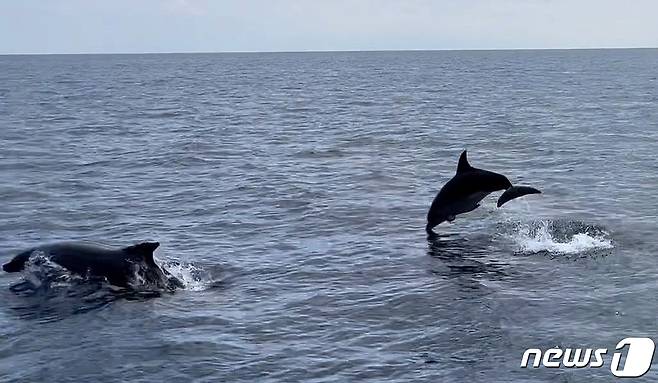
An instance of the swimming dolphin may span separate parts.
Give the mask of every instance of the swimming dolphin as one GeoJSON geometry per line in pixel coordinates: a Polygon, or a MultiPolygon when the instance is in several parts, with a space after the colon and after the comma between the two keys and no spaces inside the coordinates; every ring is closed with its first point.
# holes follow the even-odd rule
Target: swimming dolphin
{"type": "Polygon", "coordinates": [[[140,283],[155,287],[171,289],[183,286],[182,282],[157,265],[154,260],[153,253],[158,246],[159,242],[145,242],[119,249],[115,249],[95,244],[75,242],[63,242],[39,246],[20,253],[2,267],[5,272],[18,272],[23,270],[30,257],[35,254],[41,254],[51,261],[73,273],[81,276],[104,277],[112,285],[120,287],[130,287],[140,283]]]}
{"type": "Polygon", "coordinates": [[[466,150],[461,153],[455,176],[444,185],[434,199],[427,215],[426,231],[431,237],[437,234],[431,229],[445,221],[452,222],[458,214],[467,213],[477,208],[481,200],[491,193],[500,190],[507,190],[499,199],[497,204],[498,208],[510,200],[529,194],[542,193],[534,188],[523,186],[513,186],[509,180],[504,175],[489,171],[475,168],[468,163],[466,150]]]}

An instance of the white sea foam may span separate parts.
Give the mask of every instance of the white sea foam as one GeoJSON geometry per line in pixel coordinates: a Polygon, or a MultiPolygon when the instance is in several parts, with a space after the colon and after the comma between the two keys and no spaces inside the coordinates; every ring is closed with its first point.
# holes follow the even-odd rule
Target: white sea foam
{"type": "Polygon", "coordinates": [[[164,262],[164,266],[169,273],[183,282],[186,290],[197,291],[201,291],[207,289],[211,281],[206,272],[202,269],[192,264],[176,262],[164,262]]]}
{"type": "Polygon", "coordinates": [[[589,251],[605,249],[610,249],[614,247],[612,240],[607,235],[604,231],[593,231],[586,228],[580,228],[568,233],[568,231],[559,233],[554,227],[552,222],[541,221],[536,225],[522,225],[518,226],[511,236],[522,252],[540,252],[545,251],[553,253],[566,254],[575,254],[589,251]]]}

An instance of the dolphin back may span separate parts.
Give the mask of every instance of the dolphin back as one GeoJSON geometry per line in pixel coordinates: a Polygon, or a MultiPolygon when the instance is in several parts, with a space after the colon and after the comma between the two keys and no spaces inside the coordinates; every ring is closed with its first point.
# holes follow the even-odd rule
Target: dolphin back
{"type": "Polygon", "coordinates": [[[461,154],[458,163],[456,174],[464,173],[470,171],[476,169],[472,167],[468,161],[467,156],[467,152],[465,149],[461,154]]]}

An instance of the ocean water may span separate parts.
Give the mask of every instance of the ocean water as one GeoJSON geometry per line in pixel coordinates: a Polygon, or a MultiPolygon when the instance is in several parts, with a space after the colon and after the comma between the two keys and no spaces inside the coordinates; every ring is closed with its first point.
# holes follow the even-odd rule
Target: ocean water
{"type": "MultiPolygon", "coordinates": [[[[519,368],[525,348],[608,348],[611,356],[618,341],[629,336],[658,338],[658,198],[658,50],[578,50],[568,51],[399,52],[240,54],[0,56],[0,260],[3,264],[20,251],[39,244],[67,240],[89,240],[121,247],[149,239],[162,242],[155,258],[185,281],[186,288],[156,296],[122,296],[102,287],[63,281],[26,293],[21,281],[39,279],[33,270],[22,275],[0,273],[0,382],[122,382],[126,381],[263,382],[572,382],[613,380],[609,357],[602,368],[565,369],[519,368]],[[513,183],[533,186],[544,191],[495,208],[497,194],[486,198],[480,208],[436,228],[441,238],[428,242],[424,230],[426,212],[437,191],[454,174],[459,153],[466,148],[473,166],[506,174],[513,183]]],[[[658,380],[657,365],[640,380],[658,380]]]]}

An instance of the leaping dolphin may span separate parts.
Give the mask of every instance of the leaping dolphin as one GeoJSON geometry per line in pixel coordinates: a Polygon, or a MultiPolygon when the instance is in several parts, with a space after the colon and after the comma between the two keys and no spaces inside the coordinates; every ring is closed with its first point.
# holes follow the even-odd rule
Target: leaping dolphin
{"type": "Polygon", "coordinates": [[[506,190],[499,199],[497,204],[498,208],[510,200],[529,194],[542,193],[535,188],[524,186],[513,186],[509,180],[504,175],[489,171],[475,168],[468,163],[466,150],[461,153],[455,176],[444,185],[434,199],[427,215],[426,231],[431,237],[437,234],[431,229],[445,221],[452,222],[458,214],[470,212],[478,207],[481,200],[491,193],[500,190],[506,190]]]}

